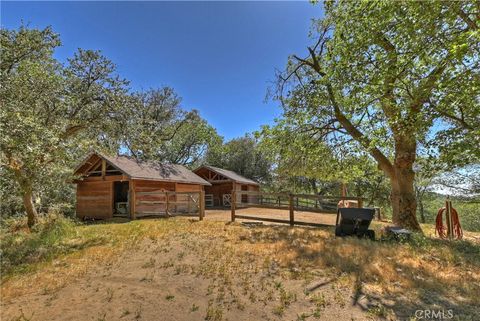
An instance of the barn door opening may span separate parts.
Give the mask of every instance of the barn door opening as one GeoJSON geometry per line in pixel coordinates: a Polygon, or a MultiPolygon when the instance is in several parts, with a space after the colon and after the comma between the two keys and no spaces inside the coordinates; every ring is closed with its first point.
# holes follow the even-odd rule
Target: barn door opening
{"type": "Polygon", "coordinates": [[[129,182],[127,181],[125,182],[114,182],[114,215],[119,216],[128,216],[129,204],[128,205],[129,199],[128,200],[129,188],[129,182]]]}

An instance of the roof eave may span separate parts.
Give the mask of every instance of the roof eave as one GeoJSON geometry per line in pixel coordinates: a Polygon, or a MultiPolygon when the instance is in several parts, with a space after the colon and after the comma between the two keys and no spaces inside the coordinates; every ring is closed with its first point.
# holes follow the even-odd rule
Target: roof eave
{"type": "Polygon", "coordinates": [[[76,174],[76,173],[81,167],[85,165],[85,164],[88,160],[90,158],[94,155],[97,154],[98,156],[98,153],[94,151],[93,151],[89,153],[80,164],[76,166],[74,170],[74,174],[76,174]]]}
{"type": "Polygon", "coordinates": [[[235,183],[250,185],[260,186],[260,184],[256,182],[251,181],[253,182],[238,181],[235,181],[235,183]]]}
{"type": "MultiPolygon", "coordinates": [[[[208,165],[203,165],[199,167],[196,169],[192,171],[195,172],[203,168],[205,168],[214,172],[220,175],[226,176],[225,175],[225,174],[219,172],[214,168],[208,165]]],[[[252,181],[241,181],[233,179],[229,177],[226,177],[233,182],[243,184],[247,184],[251,185],[260,186],[260,184],[256,182],[252,181]]],[[[240,176],[242,175],[236,174],[240,176]]]]}

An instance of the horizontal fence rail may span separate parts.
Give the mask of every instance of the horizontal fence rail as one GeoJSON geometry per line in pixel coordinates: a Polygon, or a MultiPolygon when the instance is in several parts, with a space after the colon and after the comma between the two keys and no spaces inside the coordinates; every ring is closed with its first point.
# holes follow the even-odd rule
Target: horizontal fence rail
{"type": "Polygon", "coordinates": [[[256,220],[269,222],[282,223],[286,223],[292,225],[325,226],[330,226],[327,224],[310,222],[306,222],[295,220],[295,211],[300,211],[322,213],[336,213],[338,207],[363,207],[363,199],[359,197],[344,197],[304,194],[271,193],[255,191],[240,191],[236,190],[232,191],[231,214],[231,221],[234,222],[235,218],[256,220]],[[236,209],[248,208],[253,207],[277,209],[289,209],[289,220],[277,218],[246,215],[240,215],[236,214],[236,209]]]}
{"type": "Polygon", "coordinates": [[[162,216],[191,215],[197,214],[200,220],[204,219],[205,197],[204,192],[175,192],[153,191],[148,192],[136,192],[135,195],[133,214],[133,218],[148,216],[162,216]]]}
{"type": "Polygon", "coordinates": [[[324,213],[336,213],[338,207],[340,202],[345,202],[344,208],[345,207],[353,202],[358,206],[362,206],[362,199],[358,197],[345,197],[329,196],[305,194],[266,193],[255,191],[234,191],[235,197],[236,208],[253,207],[259,207],[281,209],[289,209],[291,204],[295,210],[304,211],[308,211],[324,213]],[[290,203],[290,198],[292,197],[293,204],[290,203]]]}

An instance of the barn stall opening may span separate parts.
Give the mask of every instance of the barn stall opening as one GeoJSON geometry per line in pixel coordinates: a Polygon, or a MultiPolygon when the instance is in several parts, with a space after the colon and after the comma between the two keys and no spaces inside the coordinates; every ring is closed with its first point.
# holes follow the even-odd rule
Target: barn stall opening
{"type": "Polygon", "coordinates": [[[77,167],[74,172],[79,178],[74,181],[77,185],[76,201],[76,215],[80,218],[107,219],[117,216],[129,217],[133,219],[141,216],[199,213],[201,219],[203,213],[204,189],[209,183],[188,169],[181,165],[152,162],[144,162],[125,156],[109,156],[96,152],[90,154],[77,167]]]}
{"type": "MultiPolygon", "coordinates": [[[[233,171],[207,165],[204,165],[194,170],[194,173],[210,183],[210,186],[205,186],[205,202],[207,207],[231,207],[232,191],[256,192],[260,190],[260,184],[233,171]]],[[[249,203],[249,198],[248,194],[244,194],[239,200],[244,203],[249,203]]]]}

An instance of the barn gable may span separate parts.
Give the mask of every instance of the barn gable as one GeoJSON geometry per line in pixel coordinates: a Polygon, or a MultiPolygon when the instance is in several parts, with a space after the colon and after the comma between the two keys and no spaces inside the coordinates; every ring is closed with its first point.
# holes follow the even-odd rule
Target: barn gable
{"type": "Polygon", "coordinates": [[[211,183],[216,182],[234,182],[239,184],[252,185],[258,186],[259,183],[240,175],[235,172],[228,170],[208,165],[204,165],[194,170],[194,174],[195,173],[211,183]]]}
{"type": "MultiPolygon", "coordinates": [[[[80,178],[74,181],[77,185],[76,206],[78,218],[110,218],[115,215],[135,217],[148,212],[166,210],[161,198],[171,192],[184,194],[172,196],[176,201],[194,196],[198,197],[203,191],[205,186],[211,186],[208,182],[181,165],[138,161],[127,156],[109,156],[96,152],[90,154],[76,167],[74,174],[80,178]],[[156,197],[161,199],[151,199],[156,197]]],[[[180,209],[181,205],[179,203],[174,206],[175,210],[180,209]]]]}
{"type": "MultiPolygon", "coordinates": [[[[195,173],[207,181],[212,185],[205,187],[206,202],[206,206],[230,206],[231,199],[233,191],[247,191],[245,192],[259,191],[259,183],[238,174],[232,171],[207,165],[204,165],[194,170],[195,173]]],[[[248,200],[248,196],[246,194],[242,196],[242,200],[248,200]]]]}

